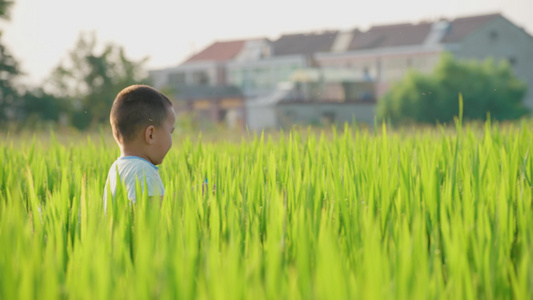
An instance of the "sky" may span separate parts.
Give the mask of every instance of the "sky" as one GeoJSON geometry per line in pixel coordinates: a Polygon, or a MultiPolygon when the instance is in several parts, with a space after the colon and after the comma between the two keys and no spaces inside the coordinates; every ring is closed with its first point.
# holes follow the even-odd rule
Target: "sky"
{"type": "Polygon", "coordinates": [[[262,37],[277,39],[281,34],[330,30],[347,30],[357,28],[365,30],[374,25],[401,23],[415,23],[443,18],[452,19],[458,17],[499,12],[533,36],[533,0],[372,0],[368,1],[352,0],[192,0],[152,0],[148,1],[130,0],[14,0],[10,21],[0,21],[3,42],[19,62],[25,75],[22,81],[28,84],[40,84],[60,62],[65,59],[73,47],[81,32],[95,32],[100,45],[110,42],[124,47],[127,57],[137,60],[147,57],[146,69],[155,69],[176,66],[194,53],[203,49],[214,41],[262,37]]]}

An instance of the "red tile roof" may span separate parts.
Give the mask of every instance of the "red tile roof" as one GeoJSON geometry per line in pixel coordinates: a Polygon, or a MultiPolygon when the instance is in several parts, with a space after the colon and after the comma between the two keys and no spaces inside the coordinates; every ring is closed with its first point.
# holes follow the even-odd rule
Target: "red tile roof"
{"type": "Polygon", "coordinates": [[[356,50],[389,47],[416,45],[422,44],[430,32],[432,25],[431,23],[422,23],[418,24],[401,24],[389,25],[375,26],[364,32],[354,30],[354,34],[348,50],[356,50]]]}
{"type": "MultiPolygon", "coordinates": [[[[377,26],[371,27],[368,31],[362,32],[356,29],[353,32],[353,37],[348,50],[355,50],[415,45],[422,45],[430,33],[433,23],[423,22],[418,24],[397,24],[377,26]]],[[[440,42],[443,43],[453,43],[458,42],[485,23],[500,15],[501,14],[490,14],[486,15],[458,18],[450,22],[450,29],[440,42]]]]}
{"type": "Polygon", "coordinates": [[[318,52],[330,52],[333,44],[338,33],[338,31],[328,31],[320,33],[290,34],[283,35],[277,40],[273,42],[273,51],[274,55],[287,55],[302,54],[309,55],[318,52]]]}
{"type": "MultiPolygon", "coordinates": [[[[353,30],[353,36],[348,48],[348,50],[357,50],[416,45],[422,45],[431,31],[433,23],[427,22],[423,22],[418,24],[398,24],[374,26],[367,31],[362,32],[357,29],[353,30]]],[[[317,52],[329,52],[339,31],[327,31],[320,33],[288,34],[282,36],[272,44],[274,55],[282,55],[303,54],[308,55],[317,52]]],[[[216,42],[190,58],[184,63],[200,61],[214,61],[221,62],[233,59],[241,52],[246,42],[245,40],[216,42]]],[[[458,18],[450,22],[450,27],[448,33],[442,38],[441,43],[453,43],[458,42],[485,23],[500,15],[499,14],[484,15],[458,18]]]]}
{"type": "Polygon", "coordinates": [[[451,21],[449,33],[443,38],[442,43],[455,43],[460,41],[469,34],[471,33],[485,23],[500,15],[501,14],[490,14],[488,15],[474,16],[470,17],[466,17],[458,18],[452,21],[451,21]]]}
{"type": "Polygon", "coordinates": [[[231,60],[239,54],[245,43],[243,39],[238,41],[232,41],[216,42],[212,44],[200,52],[194,55],[185,61],[185,63],[191,62],[204,61],[215,61],[219,62],[231,60]]]}

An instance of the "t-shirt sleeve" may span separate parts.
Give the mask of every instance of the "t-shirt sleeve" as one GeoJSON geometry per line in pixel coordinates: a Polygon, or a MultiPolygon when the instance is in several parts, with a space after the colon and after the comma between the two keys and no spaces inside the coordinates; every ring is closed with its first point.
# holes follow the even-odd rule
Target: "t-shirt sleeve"
{"type": "Polygon", "coordinates": [[[143,166],[139,164],[135,170],[135,172],[131,172],[127,177],[125,181],[128,191],[128,195],[131,200],[135,203],[136,195],[136,180],[138,180],[140,184],[143,191],[146,187],[148,196],[162,196],[165,192],[163,184],[158,172],[152,168],[143,166]]]}
{"type": "Polygon", "coordinates": [[[165,191],[162,181],[158,172],[154,170],[149,170],[147,175],[146,176],[147,192],[149,196],[160,196],[164,195],[165,191]]]}
{"type": "Polygon", "coordinates": [[[124,183],[128,193],[128,197],[134,204],[136,197],[136,184],[138,181],[143,192],[146,190],[148,196],[163,196],[165,192],[163,184],[157,169],[152,165],[139,159],[129,159],[127,160],[118,160],[114,163],[109,172],[104,191],[104,205],[106,202],[107,189],[110,189],[114,198],[116,191],[116,187],[120,180],[124,183]]]}

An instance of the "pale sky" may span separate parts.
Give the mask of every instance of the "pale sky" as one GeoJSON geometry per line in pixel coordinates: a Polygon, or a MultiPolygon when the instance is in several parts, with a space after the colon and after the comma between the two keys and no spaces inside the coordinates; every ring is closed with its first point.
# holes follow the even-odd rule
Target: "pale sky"
{"type": "Polygon", "coordinates": [[[0,21],[0,29],[4,32],[2,40],[21,64],[22,70],[28,74],[22,81],[31,84],[39,84],[74,46],[80,31],[95,31],[100,44],[111,42],[123,46],[130,59],[150,58],[145,67],[149,69],[175,66],[197,51],[217,40],[264,37],[275,39],[285,33],[290,33],[329,30],[366,29],[373,25],[389,24],[401,22],[417,23],[421,21],[499,12],[533,36],[533,0],[369,0],[365,1],[327,0],[265,0],[261,1],[247,0],[193,0],[187,1],[153,0],[149,1],[131,0],[15,0],[10,22],[0,21]]]}

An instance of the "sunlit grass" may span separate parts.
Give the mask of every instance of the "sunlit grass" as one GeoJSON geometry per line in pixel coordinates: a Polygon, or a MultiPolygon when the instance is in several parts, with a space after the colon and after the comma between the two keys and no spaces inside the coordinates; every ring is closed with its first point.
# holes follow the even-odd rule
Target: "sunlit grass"
{"type": "Polygon", "coordinates": [[[324,133],[294,131],[273,136],[249,135],[239,143],[205,142],[196,136],[178,140],[159,170],[168,193],[161,207],[144,199],[132,208],[122,192],[104,216],[102,195],[108,168],[120,153],[107,137],[58,142],[52,134],[48,140],[18,139],[12,135],[0,143],[0,299],[56,298],[85,299],[162,298],[167,299],[503,299],[531,299],[533,295],[533,215],[532,198],[533,162],[531,158],[533,135],[531,122],[524,121],[504,128],[488,123],[477,129],[457,123],[459,129],[441,128],[404,132],[389,132],[385,126],[374,132],[349,127],[324,133]],[[217,186],[215,191],[204,194],[196,187],[206,179],[217,186]]]}

